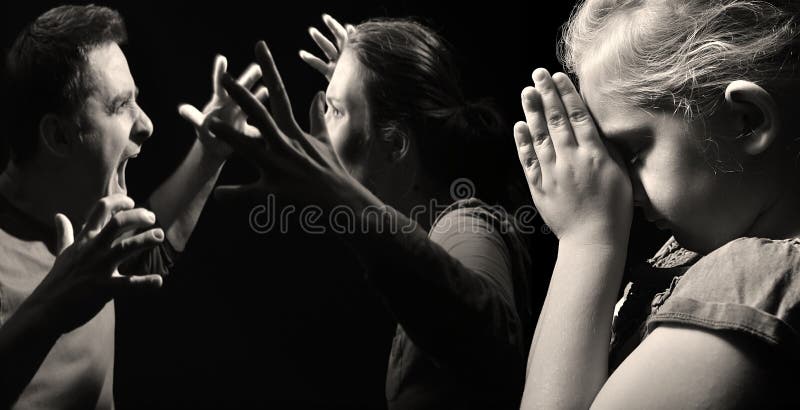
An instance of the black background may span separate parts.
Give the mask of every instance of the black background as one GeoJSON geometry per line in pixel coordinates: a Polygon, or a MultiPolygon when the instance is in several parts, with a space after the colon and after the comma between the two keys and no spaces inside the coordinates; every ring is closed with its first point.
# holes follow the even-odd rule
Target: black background
{"type": "MultiPolygon", "coordinates": [[[[118,408],[215,408],[219,407],[312,408],[384,408],[383,384],[394,323],[377,294],[365,282],[356,260],[335,238],[287,233],[256,234],[248,227],[248,212],[258,201],[224,203],[211,199],[176,272],[160,293],[118,300],[117,351],[115,388],[118,408]]],[[[128,185],[131,196],[141,202],[175,169],[193,141],[194,131],[177,114],[177,104],[187,101],[201,108],[211,94],[211,64],[216,53],[228,56],[230,73],[238,74],[251,62],[254,43],[262,38],[268,42],[288,89],[300,124],[307,124],[305,113],[314,93],[325,88],[324,79],[301,61],[296,53],[301,48],[318,53],[306,30],[312,25],[324,30],[319,14],[326,12],[343,22],[357,23],[371,17],[415,17],[437,30],[453,44],[462,69],[462,83],[468,97],[492,96],[510,125],[522,116],[519,99],[522,88],[531,83],[530,74],[538,65],[557,72],[556,38],[573,5],[569,2],[524,2],[494,1],[455,6],[429,1],[352,1],[339,3],[316,1],[274,2],[180,2],[154,1],[97,3],[118,9],[126,20],[130,42],[123,48],[141,92],[139,103],[155,123],[155,131],[139,158],[128,166],[128,185]]],[[[4,2],[0,8],[3,47],[6,51],[21,28],[57,2],[4,2]]],[[[537,296],[543,296],[556,249],[555,236],[540,232],[534,234],[534,281],[537,296]]],[[[665,236],[636,220],[630,260],[640,259],[654,250],[665,236]]],[[[242,182],[254,177],[252,170],[235,156],[222,172],[221,183],[242,182]]],[[[510,127],[508,143],[513,144],[510,127]]]]}

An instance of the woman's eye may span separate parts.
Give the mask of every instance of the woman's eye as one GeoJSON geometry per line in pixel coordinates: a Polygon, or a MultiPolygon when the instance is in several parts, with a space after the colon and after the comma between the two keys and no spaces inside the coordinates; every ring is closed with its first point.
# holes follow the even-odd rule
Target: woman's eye
{"type": "Polygon", "coordinates": [[[328,105],[328,113],[329,113],[335,117],[340,117],[342,116],[342,112],[340,111],[335,107],[331,105],[328,105]]]}

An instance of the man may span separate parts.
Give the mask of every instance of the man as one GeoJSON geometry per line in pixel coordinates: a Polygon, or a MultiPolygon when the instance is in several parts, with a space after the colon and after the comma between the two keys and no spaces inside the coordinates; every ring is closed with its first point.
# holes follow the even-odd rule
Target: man
{"type": "Polygon", "coordinates": [[[177,251],[183,250],[230,149],[206,135],[197,141],[177,171],[151,195],[145,208],[136,208],[126,194],[125,167],[153,132],[153,124],[135,100],[138,91],[120,46],[127,38],[124,23],[117,11],[91,5],[57,7],[43,14],[20,33],[7,57],[7,75],[14,120],[5,136],[10,146],[11,161],[0,177],[0,407],[39,408],[113,408],[114,320],[114,296],[140,288],[158,288],[177,251]],[[73,226],[83,228],[73,236],[73,226]]]}

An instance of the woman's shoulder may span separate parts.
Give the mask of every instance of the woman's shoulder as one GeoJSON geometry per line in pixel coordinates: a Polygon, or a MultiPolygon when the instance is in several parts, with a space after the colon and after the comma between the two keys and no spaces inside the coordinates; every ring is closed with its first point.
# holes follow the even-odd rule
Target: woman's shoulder
{"type": "Polygon", "coordinates": [[[777,240],[747,237],[734,240],[697,260],[683,275],[673,279],[669,288],[655,297],[652,302],[646,334],[662,323],[684,324],[717,330],[728,330],[747,333],[774,345],[783,344],[798,347],[800,326],[800,318],[793,313],[800,304],[800,239],[777,240]]]}
{"type": "Polygon", "coordinates": [[[505,209],[498,205],[490,205],[477,198],[466,198],[454,202],[437,213],[436,219],[431,225],[431,237],[444,235],[448,236],[459,233],[465,233],[483,235],[496,235],[500,237],[506,237],[515,240],[519,240],[518,229],[515,220],[505,209]]]}

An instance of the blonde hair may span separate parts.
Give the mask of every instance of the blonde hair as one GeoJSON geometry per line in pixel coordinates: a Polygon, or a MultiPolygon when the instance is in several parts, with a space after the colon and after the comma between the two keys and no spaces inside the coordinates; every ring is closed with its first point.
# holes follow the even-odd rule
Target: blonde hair
{"type": "Polygon", "coordinates": [[[687,119],[706,118],[714,113],[724,97],[725,87],[734,80],[752,81],[771,91],[778,91],[780,81],[796,79],[798,60],[798,7],[795,1],[761,0],[586,0],[578,3],[564,28],[558,53],[566,69],[580,76],[587,63],[593,60],[612,73],[600,87],[604,95],[641,107],[651,109],[668,109],[685,115],[687,119]]]}

